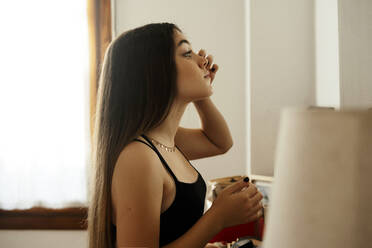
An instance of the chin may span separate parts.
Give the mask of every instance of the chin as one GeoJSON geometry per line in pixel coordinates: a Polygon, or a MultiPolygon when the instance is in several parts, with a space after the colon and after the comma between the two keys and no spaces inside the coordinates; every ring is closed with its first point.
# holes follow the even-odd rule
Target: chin
{"type": "Polygon", "coordinates": [[[211,97],[209,96],[213,95],[213,89],[211,85],[209,88],[209,93],[208,97],[211,97]]]}

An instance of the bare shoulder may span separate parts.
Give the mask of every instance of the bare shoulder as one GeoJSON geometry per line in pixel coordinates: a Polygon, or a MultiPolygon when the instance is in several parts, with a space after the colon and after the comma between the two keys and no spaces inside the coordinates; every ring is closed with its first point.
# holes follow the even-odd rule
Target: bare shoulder
{"type": "Polygon", "coordinates": [[[161,175],[161,170],[159,170],[159,163],[160,161],[156,153],[151,148],[144,144],[140,142],[131,142],[123,149],[118,158],[115,165],[113,176],[113,184],[126,178],[131,181],[135,179],[140,179],[141,175],[144,177],[148,176],[155,177],[155,179],[161,175]]]}
{"type": "Polygon", "coordinates": [[[120,154],[115,165],[112,182],[112,195],[113,199],[115,216],[114,216],[117,228],[117,240],[119,246],[126,246],[135,244],[152,247],[158,243],[159,233],[160,214],[163,190],[163,178],[159,167],[157,154],[151,148],[140,142],[132,142],[126,146],[120,154]],[[131,222],[131,225],[126,224],[131,222]]]}
{"type": "MultiPolygon", "coordinates": [[[[140,164],[142,165],[137,165],[136,168],[141,169],[144,163],[149,164],[158,164],[159,159],[155,151],[146,145],[140,142],[131,142],[122,150],[116,162],[115,168],[121,169],[125,169],[123,167],[127,169],[134,167],[133,164],[140,164]]],[[[148,165],[144,168],[149,167],[148,165]]],[[[152,168],[148,168],[146,169],[150,169],[152,168]]]]}

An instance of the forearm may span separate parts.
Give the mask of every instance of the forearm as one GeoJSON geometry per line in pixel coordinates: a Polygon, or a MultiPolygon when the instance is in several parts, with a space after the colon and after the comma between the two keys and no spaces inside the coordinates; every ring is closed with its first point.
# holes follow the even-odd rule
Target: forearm
{"type": "Polygon", "coordinates": [[[204,248],[207,243],[216,235],[220,232],[223,228],[219,220],[219,218],[210,208],[186,233],[179,238],[167,245],[161,248],[182,248],[187,247],[200,248],[204,248]]]}
{"type": "Polygon", "coordinates": [[[209,97],[199,101],[193,102],[199,114],[201,120],[202,126],[203,131],[210,141],[214,143],[218,147],[224,150],[229,149],[233,144],[232,137],[228,126],[224,118],[209,97]]]}

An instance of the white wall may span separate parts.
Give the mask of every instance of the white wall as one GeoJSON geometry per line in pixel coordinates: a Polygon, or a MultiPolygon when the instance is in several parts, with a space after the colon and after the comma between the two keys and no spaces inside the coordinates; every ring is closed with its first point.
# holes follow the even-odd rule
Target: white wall
{"type": "Polygon", "coordinates": [[[372,108],[372,31],[372,0],[338,0],[339,26],[340,68],[341,109],[360,108],[372,108]]]}
{"type": "MultiPolygon", "coordinates": [[[[220,66],[214,81],[213,94],[211,98],[226,120],[232,133],[234,145],[228,153],[219,156],[192,161],[193,165],[197,168],[206,180],[213,178],[234,175],[246,174],[246,121],[245,116],[246,112],[245,91],[246,87],[245,74],[246,63],[245,56],[246,43],[245,36],[245,24],[244,1],[240,0],[229,2],[222,0],[199,1],[195,0],[189,1],[160,0],[154,1],[121,0],[116,2],[116,12],[115,16],[116,28],[116,36],[129,29],[153,22],[170,22],[178,25],[192,45],[195,52],[202,48],[214,56],[214,62],[220,66]]],[[[199,117],[194,105],[190,103],[181,122],[181,126],[193,128],[200,127],[199,117]]]]}
{"type": "Polygon", "coordinates": [[[316,41],[315,45],[316,49],[316,105],[320,106],[334,107],[339,110],[340,102],[339,57],[339,43],[338,20],[338,0],[315,0],[315,35],[316,41]]]}
{"type": "Polygon", "coordinates": [[[87,247],[87,231],[72,231],[66,230],[60,231],[50,230],[46,231],[42,230],[0,230],[0,247],[3,248],[83,248],[87,247]]]}
{"type": "Polygon", "coordinates": [[[280,112],[281,108],[288,106],[304,106],[315,105],[315,74],[314,25],[314,6],[313,1],[305,0],[252,0],[250,8],[251,20],[251,46],[250,67],[251,100],[250,104],[251,118],[251,167],[253,174],[268,175],[273,175],[274,157],[280,112]]]}
{"type": "Polygon", "coordinates": [[[331,106],[342,109],[359,108],[372,108],[372,75],[371,71],[372,63],[372,1],[368,0],[316,0],[316,64],[317,105],[324,106],[331,106]]]}
{"type": "Polygon", "coordinates": [[[307,106],[311,105],[330,106],[343,109],[358,108],[372,108],[372,0],[312,0],[251,0],[250,11],[250,54],[249,58],[250,72],[250,109],[247,110],[250,117],[249,143],[250,151],[251,170],[252,174],[272,175],[280,108],[288,106],[307,106]]]}

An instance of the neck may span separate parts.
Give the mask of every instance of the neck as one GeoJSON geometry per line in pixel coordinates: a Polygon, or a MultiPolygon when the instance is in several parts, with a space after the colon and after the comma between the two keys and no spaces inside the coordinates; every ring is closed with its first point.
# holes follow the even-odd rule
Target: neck
{"type": "Polygon", "coordinates": [[[145,133],[145,135],[156,140],[166,146],[170,147],[174,147],[175,145],[175,138],[180,121],[187,106],[187,103],[178,103],[175,101],[176,102],[172,105],[171,110],[165,120],[158,126],[145,133]]]}

